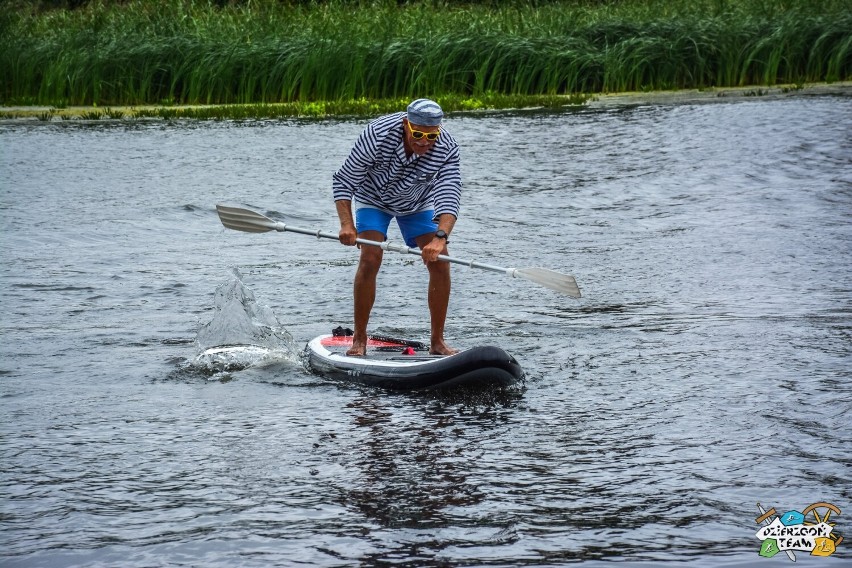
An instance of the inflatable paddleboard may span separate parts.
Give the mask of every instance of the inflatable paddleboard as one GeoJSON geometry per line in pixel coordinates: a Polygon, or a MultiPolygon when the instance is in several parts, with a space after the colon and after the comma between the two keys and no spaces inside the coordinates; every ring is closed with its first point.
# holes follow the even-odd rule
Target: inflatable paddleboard
{"type": "Polygon", "coordinates": [[[313,373],[330,378],[400,391],[456,388],[461,387],[503,387],[511,385],[522,379],[523,372],[518,362],[501,348],[494,346],[482,346],[470,348],[454,355],[446,356],[429,354],[428,347],[417,341],[378,336],[369,336],[366,356],[347,356],[346,351],[352,346],[352,336],[344,333],[338,328],[335,333],[316,337],[307,344],[305,351],[306,364],[313,373]]]}

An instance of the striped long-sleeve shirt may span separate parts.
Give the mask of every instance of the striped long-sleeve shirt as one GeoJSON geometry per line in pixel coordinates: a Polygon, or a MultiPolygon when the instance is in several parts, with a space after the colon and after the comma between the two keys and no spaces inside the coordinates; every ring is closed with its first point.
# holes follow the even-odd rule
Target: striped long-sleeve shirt
{"type": "Polygon", "coordinates": [[[402,119],[406,114],[402,112],[381,117],[369,123],[359,137],[349,156],[341,167],[333,176],[334,201],[353,200],[381,209],[394,215],[404,215],[434,208],[436,220],[441,214],[448,213],[458,217],[461,189],[460,158],[458,145],[453,137],[443,128],[435,144],[425,155],[406,156],[403,141],[404,134],[402,119]]]}

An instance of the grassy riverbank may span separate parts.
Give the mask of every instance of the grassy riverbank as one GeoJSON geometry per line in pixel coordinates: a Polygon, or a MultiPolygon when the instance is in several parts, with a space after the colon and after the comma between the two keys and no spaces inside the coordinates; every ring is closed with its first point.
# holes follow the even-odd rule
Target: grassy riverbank
{"type": "MultiPolygon", "coordinates": [[[[318,118],[356,116],[371,116],[400,111],[408,105],[410,98],[381,99],[360,98],[354,100],[272,103],[251,103],[192,105],[159,104],[97,106],[22,106],[0,107],[0,119],[12,119],[35,118],[43,121],[139,119],[159,118],[164,119],[200,119],[204,120],[286,118],[318,118]]],[[[555,108],[584,105],[589,99],[582,95],[501,95],[490,93],[478,97],[451,95],[443,95],[436,98],[447,113],[490,109],[555,108]]]]}
{"type": "Polygon", "coordinates": [[[240,104],[300,115],[374,113],[416,96],[442,98],[452,109],[548,106],[579,102],[595,93],[831,82],[852,79],[852,15],[845,0],[686,0],[475,2],[359,2],[340,0],[307,3],[258,0],[231,3],[178,0],[91,1],[79,9],[45,10],[38,2],[11,0],[0,19],[0,105],[79,105],[213,105],[240,104]]]}
{"type": "MultiPolygon", "coordinates": [[[[93,106],[30,106],[0,107],[0,120],[37,120],[42,122],[140,120],[158,119],[243,120],[301,118],[316,119],[372,116],[399,111],[406,106],[410,99],[390,99],[372,100],[361,99],[350,101],[303,103],[298,102],[286,103],[208,105],[153,105],[101,107],[93,106]]],[[[804,96],[852,96],[852,81],[819,84],[736,87],[715,89],[613,93],[588,96],[488,96],[481,98],[466,98],[449,95],[437,97],[442,106],[451,116],[461,112],[500,109],[562,109],[566,107],[601,108],[643,105],[699,104],[761,98],[770,99],[804,96]]]]}

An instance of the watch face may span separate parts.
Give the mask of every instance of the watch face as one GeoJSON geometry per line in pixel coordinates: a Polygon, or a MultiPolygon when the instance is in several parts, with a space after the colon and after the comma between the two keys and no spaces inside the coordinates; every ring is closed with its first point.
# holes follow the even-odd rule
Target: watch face
{"type": "Polygon", "coordinates": [[[442,230],[438,230],[437,232],[436,230],[435,236],[439,238],[445,239],[448,237],[447,236],[446,232],[442,230]]]}

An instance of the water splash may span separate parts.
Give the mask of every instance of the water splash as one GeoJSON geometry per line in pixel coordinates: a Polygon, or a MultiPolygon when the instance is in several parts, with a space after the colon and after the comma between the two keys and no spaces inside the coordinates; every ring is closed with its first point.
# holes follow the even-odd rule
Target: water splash
{"type": "Polygon", "coordinates": [[[233,268],[228,278],[217,287],[214,299],[215,312],[212,320],[199,329],[196,340],[199,352],[192,363],[193,368],[212,373],[222,373],[284,361],[299,362],[299,352],[290,334],[280,323],[271,308],[257,302],[253,292],[244,285],[240,271],[233,268]]]}

